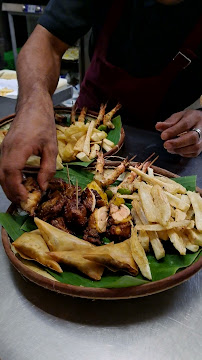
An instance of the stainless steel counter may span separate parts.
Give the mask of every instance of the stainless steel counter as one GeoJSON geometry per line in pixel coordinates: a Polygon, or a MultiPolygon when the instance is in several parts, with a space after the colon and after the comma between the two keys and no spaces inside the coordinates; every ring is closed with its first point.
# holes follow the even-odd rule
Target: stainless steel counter
{"type": "MultiPolygon", "coordinates": [[[[162,293],[143,298],[119,301],[95,301],[73,298],[53,293],[37,286],[21,277],[8,261],[1,244],[0,249],[0,360],[92,360],[151,360],[200,360],[202,351],[202,272],[198,273],[184,284],[162,293]]],[[[169,155],[162,148],[162,144],[158,134],[141,131],[126,127],[127,134],[126,143],[123,153],[139,154],[139,161],[143,159],[154,151],[161,155],[156,164],[181,175],[198,174],[198,185],[202,186],[202,156],[195,159],[188,160],[169,155]]],[[[5,211],[9,204],[1,190],[0,195],[0,212],[5,211]]]]}

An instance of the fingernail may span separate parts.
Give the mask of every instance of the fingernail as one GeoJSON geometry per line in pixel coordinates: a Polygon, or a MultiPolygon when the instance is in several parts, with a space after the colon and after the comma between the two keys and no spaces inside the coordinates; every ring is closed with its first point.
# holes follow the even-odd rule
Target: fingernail
{"type": "Polygon", "coordinates": [[[169,143],[165,143],[164,146],[165,149],[168,150],[172,151],[172,145],[169,143]]]}
{"type": "Polygon", "coordinates": [[[168,139],[168,135],[166,133],[162,133],[161,136],[162,141],[163,140],[167,140],[168,139]]]}

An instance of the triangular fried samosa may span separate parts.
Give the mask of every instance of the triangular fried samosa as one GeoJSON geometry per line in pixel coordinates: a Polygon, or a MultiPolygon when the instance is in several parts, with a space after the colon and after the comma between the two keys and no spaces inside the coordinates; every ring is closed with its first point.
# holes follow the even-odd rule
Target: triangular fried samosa
{"type": "Polygon", "coordinates": [[[88,259],[84,259],[81,253],[77,251],[59,251],[57,252],[50,252],[50,256],[56,261],[60,263],[62,263],[72,267],[76,267],[77,269],[91,278],[95,280],[100,280],[104,270],[104,266],[101,265],[96,262],[87,260],[88,259]]]}
{"type": "Polygon", "coordinates": [[[35,230],[31,232],[26,232],[20,236],[17,240],[15,240],[12,244],[21,257],[26,259],[29,260],[34,260],[45,266],[46,266],[60,273],[62,273],[63,272],[61,268],[58,263],[53,260],[48,254],[49,250],[44,240],[40,234],[39,230],[35,230]]]}
{"type": "Polygon", "coordinates": [[[80,239],[73,235],[56,228],[48,223],[45,222],[38,218],[35,218],[34,220],[36,224],[50,251],[70,251],[81,250],[85,248],[86,250],[89,249],[94,248],[95,246],[84,240],[80,239]]]}
{"type": "Polygon", "coordinates": [[[89,254],[83,254],[84,258],[89,260],[94,261],[105,266],[111,270],[114,271],[123,270],[128,272],[135,276],[138,274],[138,268],[133,258],[128,240],[123,241],[125,242],[121,242],[117,244],[110,244],[94,248],[94,249],[90,250],[89,254]]]}

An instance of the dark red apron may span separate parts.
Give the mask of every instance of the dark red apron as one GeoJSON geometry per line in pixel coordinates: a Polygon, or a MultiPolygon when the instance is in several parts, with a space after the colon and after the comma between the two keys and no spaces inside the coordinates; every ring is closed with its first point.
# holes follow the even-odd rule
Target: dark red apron
{"type": "Polygon", "coordinates": [[[157,113],[169,87],[180,71],[186,68],[196,56],[194,52],[202,40],[202,18],[198,23],[186,40],[176,56],[158,75],[145,78],[136,78],[131,76],[124,70],[111,64],[107,60],[107,50],[109,45],[109,41],[113,32],[116,28],[124,8],[125,0],[114,1],[108,15],[96,45],[90,66],[81,85],[80,95],[77,101],[79,108],[86,106],[90,109],[98,111],[101,103],[106,101],[114,103],[119,101],[127,111],[134,119],[134,126],[137,120],[141,125],[141,127],[147,127],[155,117],[157,113]]]}

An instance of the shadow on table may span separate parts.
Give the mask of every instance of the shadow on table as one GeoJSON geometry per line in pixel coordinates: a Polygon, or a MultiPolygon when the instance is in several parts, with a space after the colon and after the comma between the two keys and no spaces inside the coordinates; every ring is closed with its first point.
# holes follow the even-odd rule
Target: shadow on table
{"type": "Polygon", "coordinates": [[[55,293],[40,287],[23,278],[11,267],[11,276],[13,276],[17,288],[21,295],[25,297],[31,304],[37,307],[41,310],[53,316],[63,320],[85,325],[95,326],[99,325],[104,326],[114,326],[127,325],[147,321],[169,314],[173,308],[179,307],[179,303],[184,303],[184,299],[186,299],[186,305],[191,302],[193,293],[197,293],[197,289],[190,290],[190,286],[197,286],[197,282],[187,282],[167,291],[146,297],[126,300],[94,300],[75,298],[60,294],[55,293]]]}

